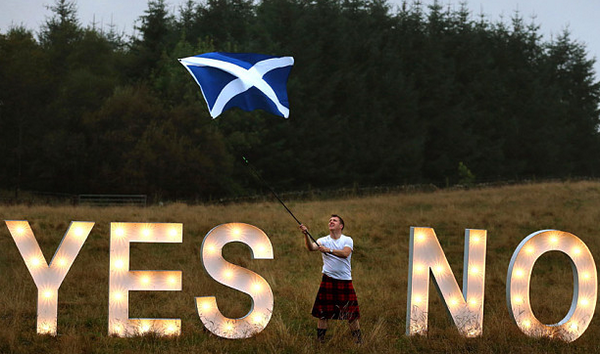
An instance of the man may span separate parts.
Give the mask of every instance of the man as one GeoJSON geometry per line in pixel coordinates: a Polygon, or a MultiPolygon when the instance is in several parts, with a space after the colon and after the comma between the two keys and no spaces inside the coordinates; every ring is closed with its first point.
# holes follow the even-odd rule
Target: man
{"type": "Polygon", "coordinates": [[[356,294],[353,287],[351,273],[351,257],[353,250],[353,239],[342,234],[345,225],[343,220],[340,216],[333,214],[329,220],[329,236],[319,238],[316,244],[309,239],[308,228],[304,225],[300,225],[300,229],[304,233],[306,246],[309,251],[321,251],[323,260],[322,280],[312,311],[312,315],[318,318],[317,329],[317,338],[320,342],[324,342],[329,319],[347,320],[356,343],[361,344],[361,334],[359,322],[360,313],[356,294]]]}

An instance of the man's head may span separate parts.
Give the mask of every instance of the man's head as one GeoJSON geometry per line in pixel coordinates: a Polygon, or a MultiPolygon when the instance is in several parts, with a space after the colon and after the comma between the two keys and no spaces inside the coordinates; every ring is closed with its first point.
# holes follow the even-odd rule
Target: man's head
{"type": "Polygon", "coordinates": [[[338,215],[334,214],[332,214],[329,220],[329,227],[330,231],[333,230],[338,230],[342,231],[345,226],[343,219],[338,215]]]}

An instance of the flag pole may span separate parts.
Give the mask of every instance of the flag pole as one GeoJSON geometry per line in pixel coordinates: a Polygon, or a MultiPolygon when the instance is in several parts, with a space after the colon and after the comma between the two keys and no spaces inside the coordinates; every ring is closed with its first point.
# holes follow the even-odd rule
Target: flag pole
{"type": "MultiPolygon", "coordinates": [[[[298,224],[298,225],[302,225],[302,224],[295,216],[292,212],[285,204],[273,189],[261,176],[258,172],[243,155],[242,157],[244,161],[249,167],[253,173],[270,191],[281,204],[285,209],[294,219],[298,224]]],[[[310,238],[317,246],[320,246],[307,229],[305,232],[310,238]]]]}

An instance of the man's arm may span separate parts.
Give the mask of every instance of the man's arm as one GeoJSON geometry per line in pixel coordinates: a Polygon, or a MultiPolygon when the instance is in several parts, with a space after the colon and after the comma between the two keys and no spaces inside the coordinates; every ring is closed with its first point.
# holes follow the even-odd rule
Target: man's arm
{"type": "Polygon", "coordinates": [[[305,242],[306,246],[309,251],[315,251],[319,250],[324,246],[318,246],[309,238],[308,233],[308,229],[305,225],[301,224],[299,227],[305,237],[305,242]]]}
{"type": "MultiPolygon", "coordinates": [[[[352,253],[352,249],[351,248],[347,246],[340,250],[329,250],[332,252],[328,252],[340,258],[346,258],[352,253]]],[[[326,247],[320,246],[324,248],[326,247]]]]}

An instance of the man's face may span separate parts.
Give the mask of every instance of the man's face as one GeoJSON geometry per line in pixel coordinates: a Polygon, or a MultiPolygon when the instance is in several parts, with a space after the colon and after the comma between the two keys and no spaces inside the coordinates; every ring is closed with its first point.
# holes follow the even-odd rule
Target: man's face
{"type": "Polygon", "coordinates": [[[338,230],[342,231],[343,227],[338,217],[331,217],[329,220],[329,227],[330,231],[338,230]]]}

